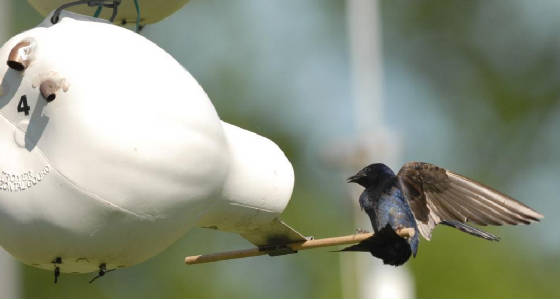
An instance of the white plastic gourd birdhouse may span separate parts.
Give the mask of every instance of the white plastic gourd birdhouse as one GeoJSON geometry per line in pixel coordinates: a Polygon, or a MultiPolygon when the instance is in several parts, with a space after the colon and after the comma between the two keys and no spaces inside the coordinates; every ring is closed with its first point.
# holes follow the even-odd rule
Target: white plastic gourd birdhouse
{"type": "Polygon", "coordinates": [[[0,50],[0,127],[0,245],[25,264],[45,269],[80,273],[96,271],[103,265],[108,269],[127,267],[141,262],[159,253],[196,225],[238,233],[258,245],[264,245],[275,239],[295,240],[303,238],[277,219],[290,199],[294,181],[292,166],[278,146],[266,138],[221,121],[207,95],[194,78],[171,56],[149,40],[129,30],[105,23],[62,16],[58,24],[28,30],[9,39],[0,50]]]}

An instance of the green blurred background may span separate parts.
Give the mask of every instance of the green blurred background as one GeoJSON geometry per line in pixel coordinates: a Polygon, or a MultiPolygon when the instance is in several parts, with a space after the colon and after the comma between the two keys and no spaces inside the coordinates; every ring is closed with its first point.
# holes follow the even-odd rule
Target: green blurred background
{"type": "MultiPolygon", "coordinates": [[[[529,226],[490,228],[503,239],[498,243],[477,239],[447,228],[437,228],[431,242],[421,242],[418,256],[398,271],[412,271],[416,296],[441,298],[470,297],[560,297],[560,216],[560,207],[560,1],[518,1],[403,1],[379,1],[381,22],[384,77],[384,115],[386,123],[402,140],[400,163],[412,160],[431,162],[484,182],[528,204],[545,215],[543,222],[529,226]]],[[[296,184],[293,197],[283,216],[286,221],[304,234],[322,237],[353,233],[353,199],[347,195],[345,177],[355,170],[338,170],[325,162],[321,155],[335,140],[355,136],[346,7],[344,1],[311,0],[255,1],[192,0],[182,9],[162,22],[145,27],[142,34],[169,52],[197,78],[212,100],[222,119],[268,137],[278,143],[291,161],[296,171],[296,184]]],[[[166,297],[324,298],[343,297],[339,254],[320,249],[274,258],[262,257],[186,267],[182,262],[185,255],[245,248],[251,244],[236,235],[195,228],[162,254],[142,264],[114,272],[91,285],[87,283],[91,275],[63,275],[59,284],[52,284],[52,273],[21,265],[21,295],[27,297],[166,297]]],[[[0,0],[10,2],[11,35],[33,27],[43,19],[23,0],[0,0]]]]}

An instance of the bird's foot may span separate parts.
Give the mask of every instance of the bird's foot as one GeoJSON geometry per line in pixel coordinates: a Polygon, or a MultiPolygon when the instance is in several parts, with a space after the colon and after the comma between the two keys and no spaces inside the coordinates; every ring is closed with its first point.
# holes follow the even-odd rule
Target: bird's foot
{"type": "Polygon", "coordinates": [[[57,265],[62,264],[62,260],[61,257],[57,257],[51,262],[55,265],[54,272],[54,283],[56,284],[60,275],[60,267],[57,265]]]}
{"type": "Polygon", "coordinates": [[[357,234],[369,233],[369,231],[361,228],[356,228],[355,231],[356,235],[357,234]]]}
{"type": "Polygon", "coordinates": [[[107,270],[106,268],[106,264],[104,263],[103,263],[99,265],[99,270],[98,275],[93,278],[89,281],[90,285],[92,283],[99,278],[105,275],[107,273],[116,270],[116,269],[107,270]]]}
{"type": "Polygon", "coordinates": [[[415,233],[416,233],[414,228],[410,227],[403,227],[399,226],[395,231],[397,234],[398,235],[406,239],[409,239],[414,237],[415,233]]]}

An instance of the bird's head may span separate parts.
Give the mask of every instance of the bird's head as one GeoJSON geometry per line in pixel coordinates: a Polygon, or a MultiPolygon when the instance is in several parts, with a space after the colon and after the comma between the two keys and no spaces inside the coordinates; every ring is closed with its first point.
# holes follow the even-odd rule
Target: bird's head
{"type": "Polygon", "coordinates": [[[387,178],[394,176],[393,172],[389,167],[384,164],[380,163],[375,163],[367,166],[362,169],[357,173],[347,179],[347,183],[357,183],[364,187],[368,187],[373,186],[378,184],[387,178]]]}

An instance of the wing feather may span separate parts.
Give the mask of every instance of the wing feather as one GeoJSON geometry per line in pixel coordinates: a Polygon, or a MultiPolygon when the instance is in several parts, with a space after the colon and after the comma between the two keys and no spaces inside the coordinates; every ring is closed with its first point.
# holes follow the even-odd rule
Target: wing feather
{"type": "Polygon", "coordinates": [[[449,193],[449,200],[443,197],[441,193],[437,195],[437,196],[441,204],[447,206],[448,209],[452,209],[456,211],[456,213],[460,215],[461,222],[465,222],[469,221],[481,225],[485,225],[490,219],[487,218],[485,214],[480,214],[472,213],[469,209],[468,205],[463,206],[450,204],[449,201],[455,201],[458,199],[453,194],[449,193]]]}
{"type": "Polygon", "coordinates": [[[488,200],[478,194],[472,193],[465,189],[461,186],[454,186],[454,189],[459,190],[456,192],[461,192],[460,189],[473,203],[474,207],[482,211],[486,211],[490,214],[492,214],[495,218],[504,220],[509,224],[515,225],[520,222],[527,224],[531,223],[524,219],[524,217],[515,214],[511,212],[507,209],[496,203],[488,200]]]}
{"type": "MultiPolygon", "coordinates": [[[[492,209],[477,203],[475,197],[468,197],[472,201],[464,201],[465,208],[461,207],[467,214],[468,212],[467,218],[476,224],[481,225],[489,224],[494,225],[500,225],[505,224],[509,222],[508,218],[503,216],[500,214],[493,211],[492,209]],[[477,208],[480,212],[479,214],[471,212],[473,210],[477,210],[477,208]]],[[[456,200],[462,196],[454,189],[447,190],[451,196],[450,200],[456,200]]]]}
{"type": "Polygon", "coordinates": [[[473,194],[477,195],[481,198],[499,205],[509,212],[534,221],[539,221],[544,216],[518,201],[489,187],[473,181],[467,178],[449,171],[446,172],[453,186],[461,186],[468,190],[473,194]]]}
{"type": "Polygon", "coordinates": [[[542,215],[520,202],[489,187],[462,176],[429,163],[417,162],[409,162],[404,165],[398,173],[398,177],[405,196],[412,210],[420,232],[428,241],[431,237],[431,232],[436,225],[442,221],[448,221],[453,220],[461,222],[472,222],[479,225],[526,224],[543,219],[542,215]]]}

